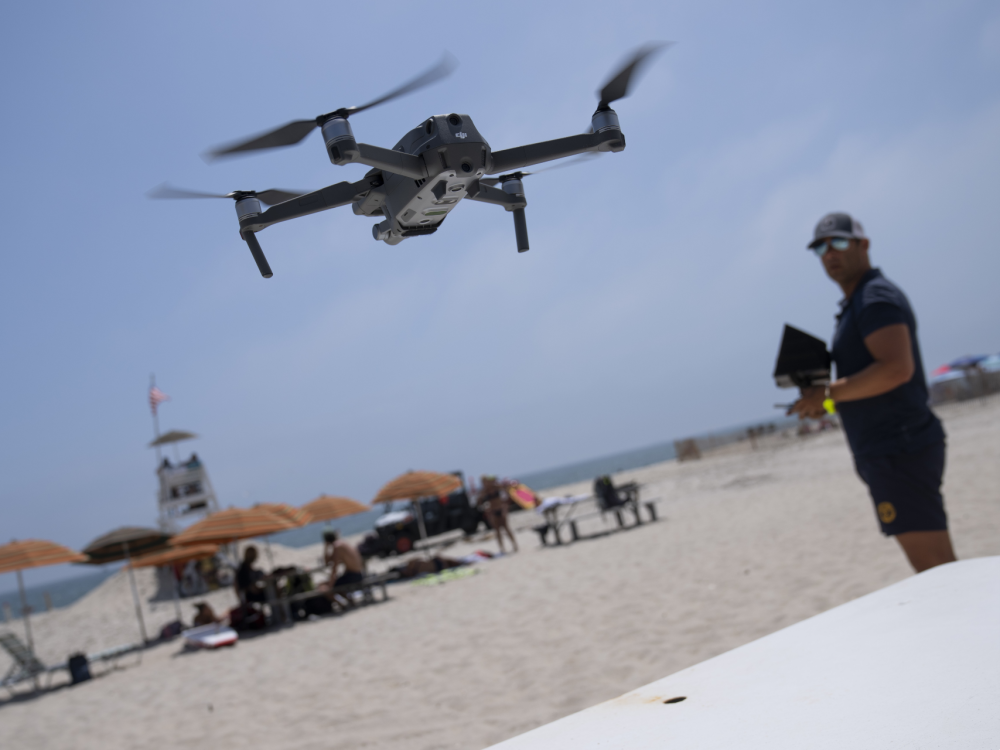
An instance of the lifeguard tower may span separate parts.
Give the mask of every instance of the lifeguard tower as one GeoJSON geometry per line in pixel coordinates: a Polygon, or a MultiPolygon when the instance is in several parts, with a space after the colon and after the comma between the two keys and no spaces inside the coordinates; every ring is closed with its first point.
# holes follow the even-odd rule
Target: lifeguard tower
{"type": "Polygon", "coordinates": [[[157,448],[159,464],[157,470],[159,482],[158,500],[159,524],[164,531],[175,533],[187,522],[206,516],[219,510],[217,499],[203,463],[194,451],[185,461],[180,459],[176,444],[182,441],[197,438],[197,434],[176,430],[162,434],[148,445],[157,448]],[[170,444],[174,446],[174,462],[168,457],[161,457],[160,448],[170,444]]]}

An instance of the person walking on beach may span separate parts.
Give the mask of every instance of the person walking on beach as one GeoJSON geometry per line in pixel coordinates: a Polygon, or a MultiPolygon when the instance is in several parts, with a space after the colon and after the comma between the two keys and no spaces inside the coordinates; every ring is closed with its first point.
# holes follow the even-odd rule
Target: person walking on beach
{"type": "Polygon", "coordinates": [[[839,414],[860,478],[868,485],[883,534],[895,537],[916,572],[956,560],[947,526],[947,519],[940,489],[945,463],[945,432],[929,406],[929,398],[916,331],[916,318],[904,293],[869,262],[869,242],[860,223],[845,213],[831,213],[820,219],[809,247],[818,255],[828,276],[843,290],[831,353],[838,378],[825,387],[805,388],[788,412],[803,418],[818,418],[835,409],[839,414]]]}
{"type": "Polygon", "coordinates": [[[479,505],[490,527],[495,531],[500,551],[505,553],[503,537],[504,531],[512,543],[514,553],[518,551],[517,542],[508,524],[508,506],[509,500],[506,492],[499,484],[495,476],[483,476],[481,493],[479,499],[479,505]]]}

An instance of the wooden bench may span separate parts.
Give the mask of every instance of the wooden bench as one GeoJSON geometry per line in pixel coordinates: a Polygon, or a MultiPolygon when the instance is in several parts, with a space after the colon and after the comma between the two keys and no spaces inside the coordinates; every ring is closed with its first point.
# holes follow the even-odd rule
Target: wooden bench
{"type": "Polygon", "coordinates": [[[362,592],[362,604],[371,604],[376,602],[374,590],[380,588],[383,602],[389,599],[386,584],[401,577],[396,572],[367,576],[357,583],[340,585],[330,589],[315,589],[279,599],[275,602],[282,610],[288,623],[293,620],[291,613],[291,604],[322,596],[328,598],[338,595],[349,597],[357,592],[362,592]]]}

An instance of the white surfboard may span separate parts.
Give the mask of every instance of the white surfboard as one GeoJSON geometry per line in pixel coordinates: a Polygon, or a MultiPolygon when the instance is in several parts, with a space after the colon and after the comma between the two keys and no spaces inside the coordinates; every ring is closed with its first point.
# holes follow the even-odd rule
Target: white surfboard
{"type": "Polygon", "coordinates": [[[1000,749],[1000,556],[968,560],[937,567],[750,643],[617,698],[539,728],[494,746],[494,750],[721,750],[761,748],[769,750],[903,748],[1000,749]]]}

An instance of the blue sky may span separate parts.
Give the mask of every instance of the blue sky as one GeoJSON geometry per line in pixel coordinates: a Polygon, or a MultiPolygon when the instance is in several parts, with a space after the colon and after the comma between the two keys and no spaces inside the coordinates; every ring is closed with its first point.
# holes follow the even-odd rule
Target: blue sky
{"type": "MultiPolygon", "coordinates": [[[[871,235],[873,260],[908,293],[917,311],[927,368],[966,353],[1000,351],[996,217],[1000,194],[1000,8],[994,3],[615,3],[455,5],[297,3],[293,8],[247,1],[236,3],[19,4],[7,10],[1,31],[4,245],[0,283],[2,538],[46,537],[78,548],[115,525],[153,523],[155,482],[146,389],[151,371],[173,400],[161,409],[163,428],[192,429],[224,506],[276,500],[298,504],[326,491],[369,501],[382,483],[409,468],[517,474],[765,417],[789,394],[775,390],[770,375],[783,322],[829,337],[839,293],[804,247],[818,218],[829,210],[853,211],[871,235]],[[388,147],[430,113],[468,113],[495,150],[581,131],[588,126],[597,88],[629,50],[649,39],[675,40],[629,98],[616,106],[629,147],[588,164],[526,181],[531,252],[518,256],[510,216],[497,207],[466,202],[435,235],[389,247],[371,239],[370,221],[342,208],[271,228],[260,236],[276,276],[261,280],[226,201],[152,202],[144,193],[161,182],[210,191],[278,187],[308,190],[362,175],[365,167],[332,167],[315,135],[296,148],[206,166],[198,155],[212,145],[378,96],[451,51],[461,65],[446,82],[351,119],[357,139],[388,147]]],[[[32,582],[67,573],[55,569],[29,573],[32,582]]]]}

